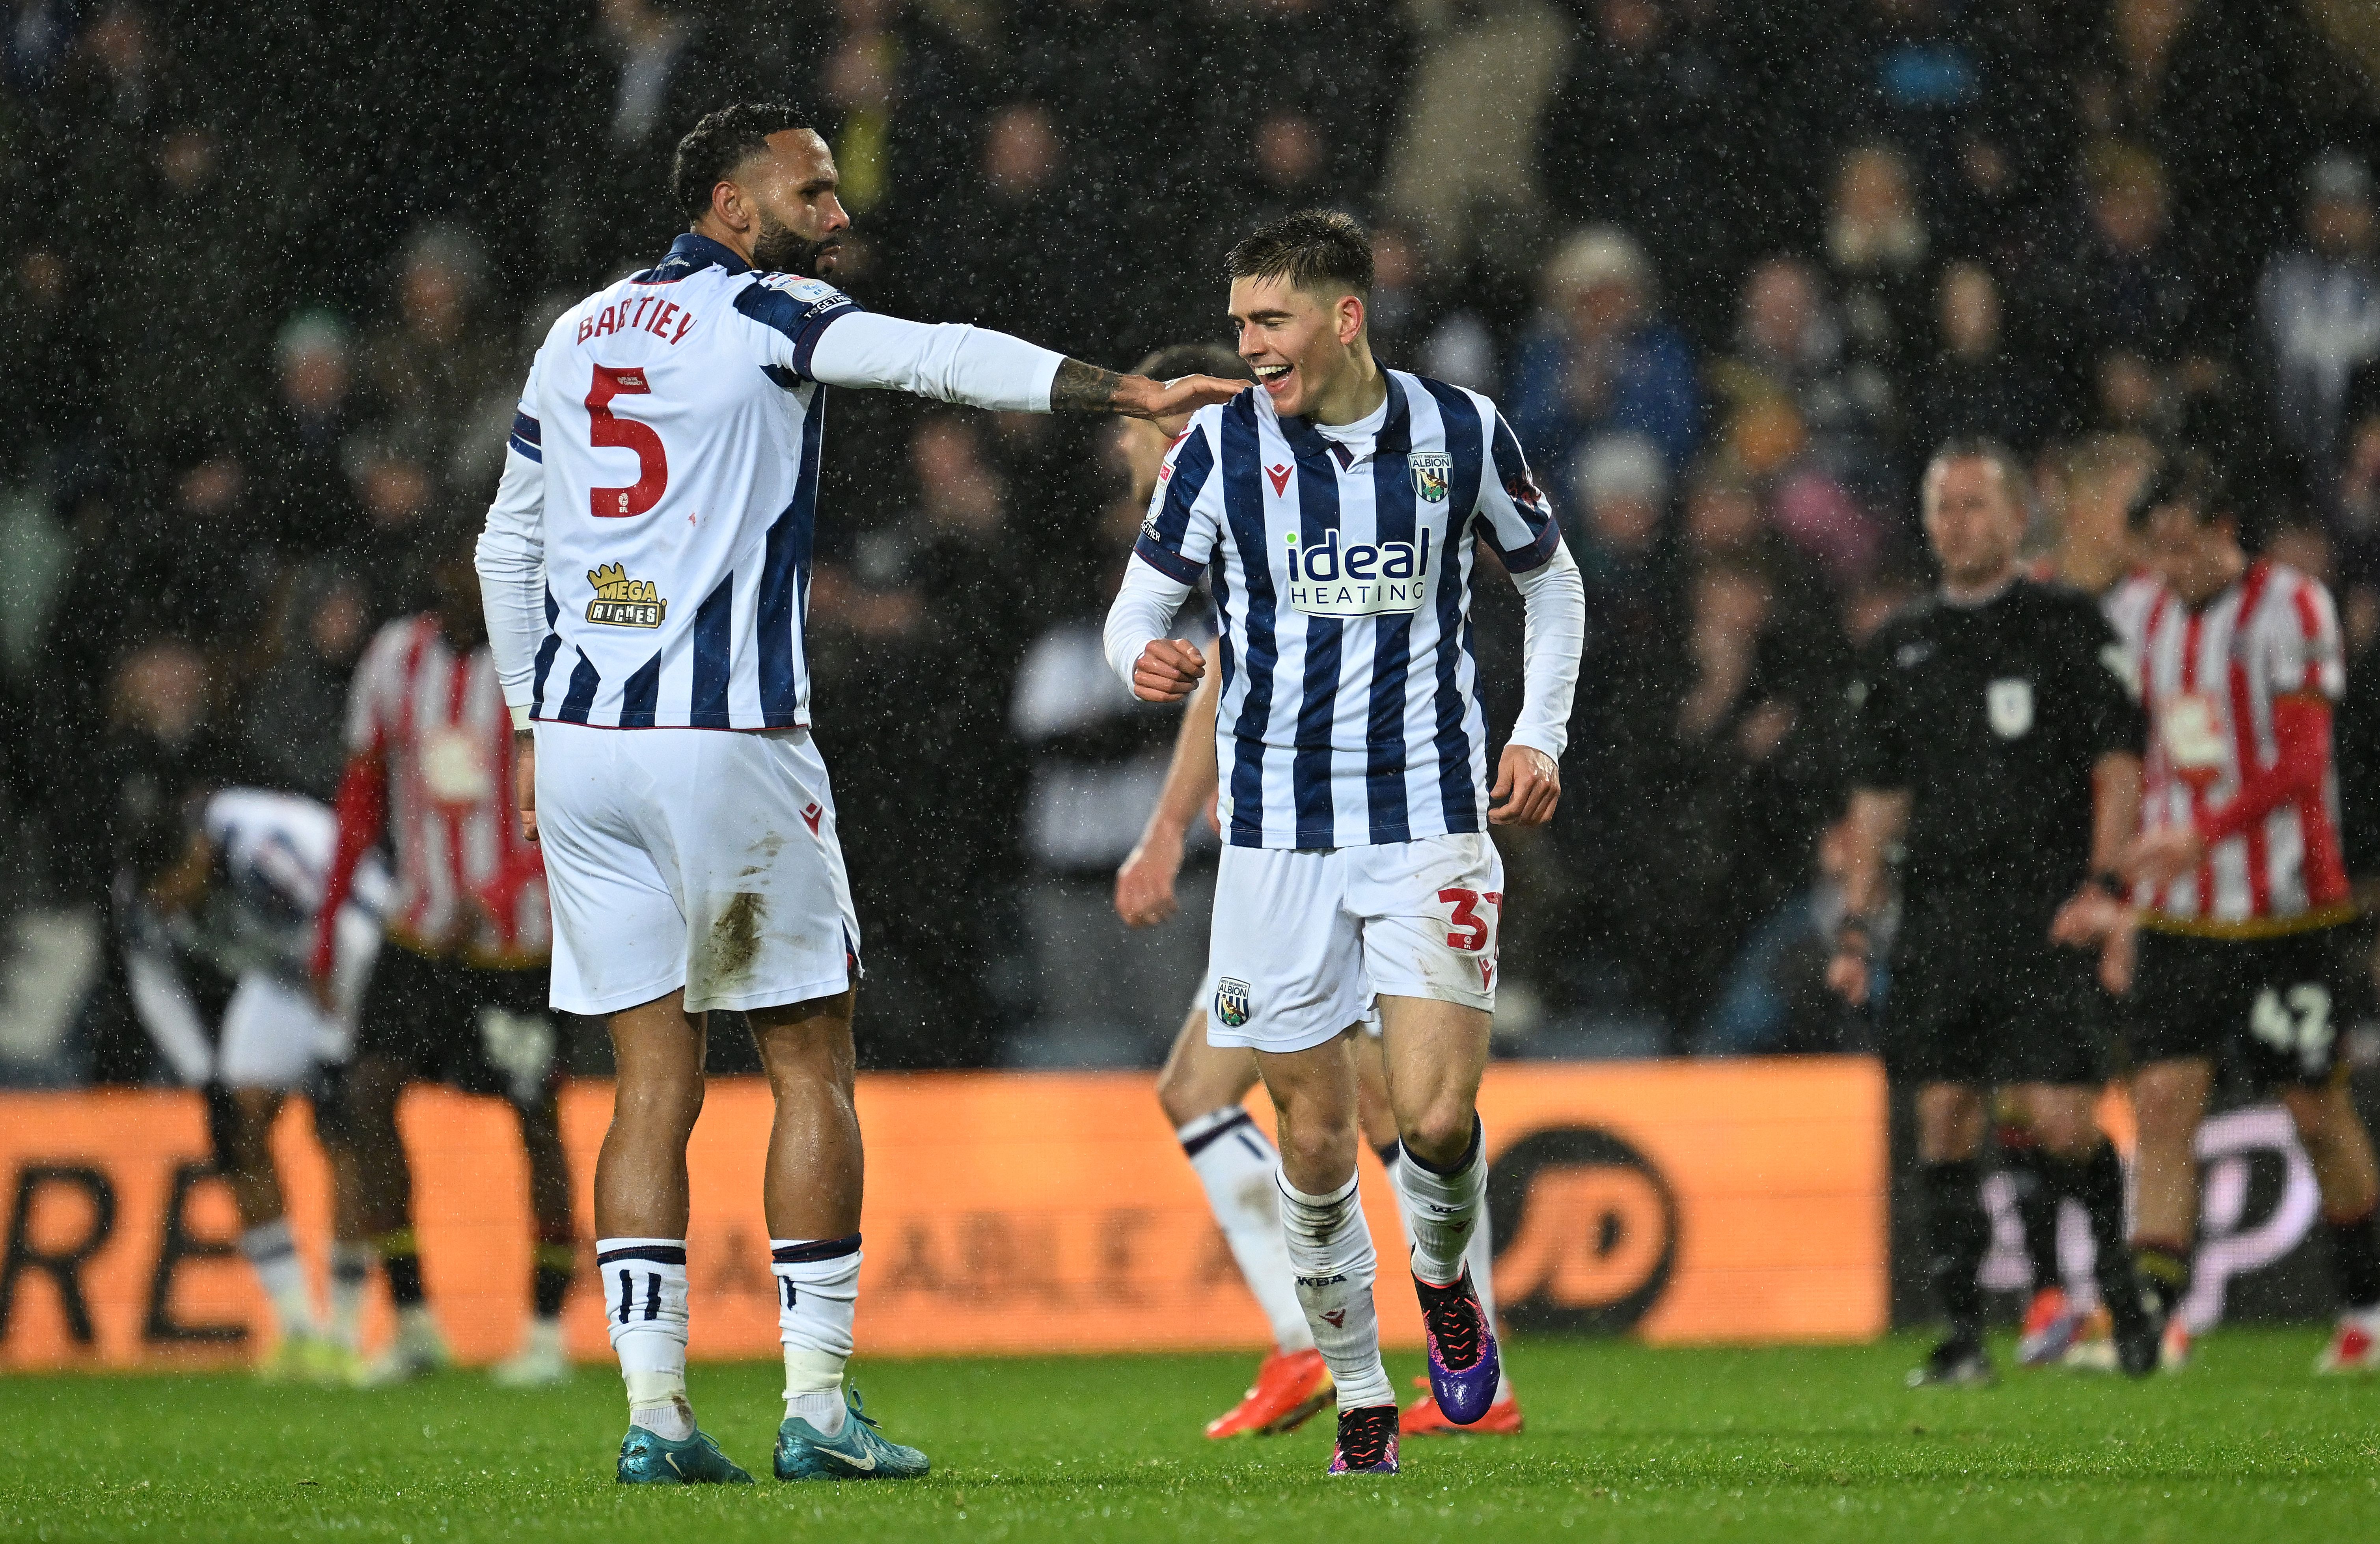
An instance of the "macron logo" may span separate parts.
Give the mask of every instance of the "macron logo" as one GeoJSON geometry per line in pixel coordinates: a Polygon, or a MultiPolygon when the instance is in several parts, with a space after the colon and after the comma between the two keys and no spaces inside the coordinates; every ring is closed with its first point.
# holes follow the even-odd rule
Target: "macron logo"
{"type": "Polygon", "coordinates": [[[1342,1329],[1347,1310],[1340,1309],[1324,1312],[1321,1317],[1335,1329],[1342,1329]]]}
{"type": "Polygon", "coordinates": [[[1276,465],[1266,468],[1266,472],[1277,495],[1285,493],[1286,485],[1292,473],[1292,468],[1286,465],[1276,465]]]}
{"type": "Polygon", "coordinates": [[[821,806],[813,800],[800,812],[802,818],[814,835],[819,832],[822,812],[821,806]]]}

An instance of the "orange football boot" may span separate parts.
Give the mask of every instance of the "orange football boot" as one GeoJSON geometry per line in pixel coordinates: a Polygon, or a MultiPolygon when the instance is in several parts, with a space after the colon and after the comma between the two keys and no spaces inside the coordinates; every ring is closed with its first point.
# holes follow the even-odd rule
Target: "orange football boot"
{"type": "Polygon", "coordinates": [[[1400,1420],[1401,1435],[1411,1437],[1484,1435],[1517,1436],[1523,1431],[1524,1417],[1509,1382],[1500,1399],[1492,1403],[1480,1419],[1470,1426],[1456,1425],[1442,1414],[1429,1392],[1430,1382],[1426,1377],[1414,1380],[1414,1386],[1424,1391],[1423,1396],[1403,1409],[1400,1420]]]}
{"type": "Polygon", "coordinates": [[[1246,1435],[1272,1435],[1292,1431],[1332,1401],[1335,1383],[1319,1352],[1311,1348],[1295,1352],[1278,1352],[1269,1355],[1259,1366],[1255,1381],[1234,1408],[1212,1421],[1204,1429],[1210,1440],[1246,1435]]]}

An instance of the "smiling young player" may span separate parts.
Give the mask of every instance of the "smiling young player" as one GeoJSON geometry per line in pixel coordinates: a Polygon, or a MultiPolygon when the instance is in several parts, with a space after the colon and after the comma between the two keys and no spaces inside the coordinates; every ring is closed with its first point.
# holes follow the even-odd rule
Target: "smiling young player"
{"type": "MultiPolygon", "coordinates": [[[[1159,1076],[1157,1094],[1247,1286],[1268,1319],[1276,1345],[1238,1403],[1204,1428],[1210,1439],[1291,1431],[1330,1402],[1333,1384],[1299,1306],[1279,1220],[1279,1153],[1257,1127],[1243,1101],[1259,1078],[1254,1054],[1244,1048],[1209,1046],[1203,992],[1184,1021],[1159,1076]]],[[[1117,913],[1130,928],[1154,927],[1176,912],[1175,887],[1194,821],[1210,821],[1219,789],[1214,743],[1220,674],[1208,674],[1186,706],[1161,791],[1139,842],[1117,871],[1117,913]]],[[[1356,1049],[1361,1131],[1392,1178],[1401,1159],[1379,1052],[1378,1015],[1372,1014],[1356,1049]]],[[[1118,420],[1115,445],[1131,476],[1135,508],[1154,496],[1170,446],[1188,424],[1182,419],[1118,420]]],[[[1519,1434],[1524,1417],[1507,1375],[1485,1417],[1463,1426],[1448,1420],[1428,1393],[1414,1401],[1400,1416],[1402,1435],[1519,1434]]],[[[1194,372],[1237,377],[1248,367],[1220,345],[1175,345],[1143,360],[1137,372],[1160,379],[1194,372]]],[[[1483,1213],[1466,1254],[1487,1321],[1494,1323],[1492,1233],[1483,1213]]]]}
{"type": "Polygon", "coordinates": [[[1181,700],[1207,670],[1196,646],[1162,636],[1196,578],[1208,577],[1221,617],[1221,686],[1216,733],[1223,832],[1208,982],[1209,1045],[1251,1047],[1280,1115],[1282,1218],[1301,1307],[1335,1384],[1340,1420],[1331,1473],[1396,1471],[1398,1409],[1379,1356],[1373,1246],[1356,1198],[1357,1088],[1353,1036],[1376,995],[1403,1160],[1398,1169],[1438,1406],[1456,1425],[1478,1421],[1495,1397],[1500,1358],[1463,1258],[1484,1205],[1484,1135],[1474,1106],[1489,1044],[1502,873],[1488,823],[1539,824],[1552,817],[1584,627],[1584,593],[1574,566],[1508,426],[1484,396],[1376,364],[1365,328],[1373,256],[1362,227],[1340,213],[1304,213],[1267,225],[1232,252],[1231,315],[1262,390],[1198,412],[1172,451],[1106,630],[1109,660],[1143,699],[1181,700]],[[1526,608],[1524,704],[1491,790],[1468,618],[1475,540],[1493,547],[1520,587],[1526,608]]]}

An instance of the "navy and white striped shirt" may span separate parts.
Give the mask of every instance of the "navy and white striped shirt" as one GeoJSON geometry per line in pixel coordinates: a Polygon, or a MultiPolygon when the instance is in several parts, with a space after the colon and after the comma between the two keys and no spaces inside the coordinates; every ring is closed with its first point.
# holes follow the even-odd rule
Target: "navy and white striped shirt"
{"type": "Polygon", "coordinates": [[[1260,389],[1199,412],[1168,454],[1135,554],[1178,585],[1208,577],[1221,621],[1222,686],[1217,722],[1220,814],[1227,842],[1249,847],[1318,848],[1390,843],[1487,829],[1487,730],[1476,690],[1477,655],[1469,615],[1475,535],[1490,542],[1516,576],[1543,566],[1561,546],[1558,525],[1501,414],[1481,395],[1402,371],[1386,371],[1387,401],[1363,423],[1324,427],[1280,417],[1260,389]]]}
{"type": "Polygon", "coordinates": [[[804,632],[817,498],[824,390],[808,373],[809,357],[826,325],[859,309],[820,280],[756,273],[726,248],[691,233],[679,237],[664,262],[592,295],[562,316],[537,354],[515,423],[507,457],[540,464],[533,484],[543,507],[546,631],[536,654],[530,702],[534,718],[614,727],[782,728],[808,723],[808,683],[804,632]]]}

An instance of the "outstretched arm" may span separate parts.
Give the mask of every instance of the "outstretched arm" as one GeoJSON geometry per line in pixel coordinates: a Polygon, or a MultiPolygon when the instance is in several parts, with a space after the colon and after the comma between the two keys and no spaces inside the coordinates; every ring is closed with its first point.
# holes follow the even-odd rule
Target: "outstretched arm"
{"type": "Polygon", "coordinates": [[[1176,738],[1165,782],[1138,844],[1117,871],[1115,904],[1121,918],[1130,927],[1150,926],[1169,918],[1176,909],[1174,890],[1191,823],[1210,808],[1218,790],[1219,772],[1214,735],[1220,679],[1210,656],[1208,673],[1189,703],[1176,738]]]}
{"type": "Polygon", "coordinates": [[[795,367],[822,383],[835,386],[898,390],[938,400],[1008,411],[1083,411],[1150,418],[1186,414],[1237,395],[1247,383],[1195,375],[1169,383],[1104,371],[1007,334],[963,324],[928,324],[852,310],[835,315],[816,333],[806,359],[795,367]]]}

